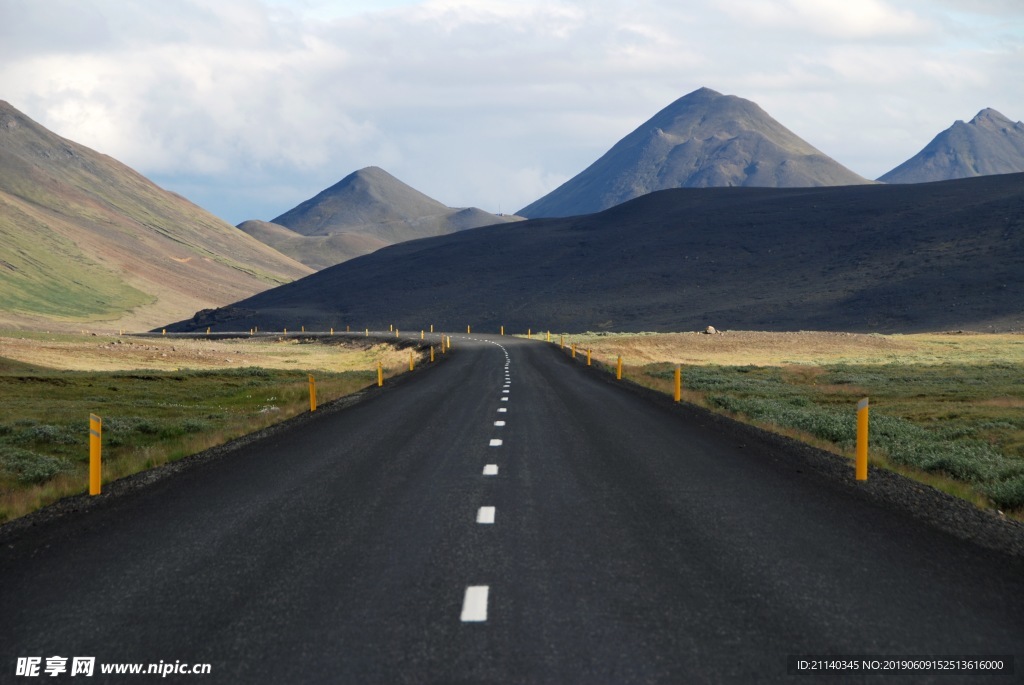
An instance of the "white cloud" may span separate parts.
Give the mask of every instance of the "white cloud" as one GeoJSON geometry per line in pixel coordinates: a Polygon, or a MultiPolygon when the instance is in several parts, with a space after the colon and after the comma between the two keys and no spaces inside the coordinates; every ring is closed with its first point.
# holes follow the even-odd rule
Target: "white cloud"
{"type": "Polygon", "coordinates": [[[0,0],[0,96],[59,133],[111,155],[229,219],[271,218],[362,166],[379,165],[415,187],[451,205],[517,210],[584,168],[620,138],[675,99],[702,85],[756,101],[784,125],[859,173],[876,177],[911,156],[940,130],[988,105],[1015,119],[1024,118],[1024,11],[1016,1],[984,0],[747,0],[699,5],[668,0],[604,1],[544,0],[444,0],[335,3],[324,0],[170,0],[152,4],[123,0],[0,0]]]}
{"type": "Polygon", "coordinates": [[[918,36],[928,32],[933,28],[928,20],[909,10],[901,9],[881,0],[756,0],[738,0],[725,5],[726,10],[735,20],[772,30],[844,39],[857,39],[896,36],[904,38],[918,36]]]}

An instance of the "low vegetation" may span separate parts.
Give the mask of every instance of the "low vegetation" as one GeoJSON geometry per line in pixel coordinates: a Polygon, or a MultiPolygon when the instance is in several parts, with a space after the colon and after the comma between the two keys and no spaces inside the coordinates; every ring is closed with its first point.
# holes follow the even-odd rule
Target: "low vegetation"
{"type": "Polygon", "coordinates": [[[1024,359],[1024,336],[945,334],[894,336],[817,333],[727,333],[723,334],[589,335],[566,337],[610,367],[621,353],[627,378],[671,394],[675,365],[681,365],[685,399],[850,456],[855,448],[855,405],[861,397],[871,398],[870,446],[873,464],[898,470],[983,506],[994,506],[1020,517],[1024,514],[1024,390],[1020,373],[1024,359]]]}
{"type": "Polygon", "coordinates": [[[316,377],[318,401],[322,404],[375,383],[377,361],[383,362],[388,376],[401,372],[410,352],[379,343],[339,344],[311,344],[292,339],[196,341],[34,334],[0,335],[4,355],[18,355],[22,360],[0,357],[0,521],[20,516],[65,496],[85,491],[88,471],[88,419],[91,412],[103,418],[103,473],[105,483],[207,449],[288,418],[309,409],[308,374],[316,377]],[[43,367],[23,359],[32,357],[46,359],[57,367],[62,354],[65,368],[43,367]],[[167,367],[188,361],[207,368],[167,367]]]}

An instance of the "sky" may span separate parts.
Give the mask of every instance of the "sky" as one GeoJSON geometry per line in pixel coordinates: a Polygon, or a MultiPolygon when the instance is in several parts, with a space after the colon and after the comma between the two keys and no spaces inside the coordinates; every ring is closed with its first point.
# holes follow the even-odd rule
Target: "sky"
{"type": "Polygon", "coordinates": [[[246,219],[270,220],[364,166],[379,166],[406,183],[449,206],[513,213],[580,172],[622,138],[673,101],[702,86],[754,101],[777,121],[863,177],[876,178],[917,153],[939,132],[989,106],[1016,121],[1024,119],[1024,3],[1020,0],[585,0],[159,0],[0,0],[0,97],[48,129],[121,161],[234,225],[246,219]]]}

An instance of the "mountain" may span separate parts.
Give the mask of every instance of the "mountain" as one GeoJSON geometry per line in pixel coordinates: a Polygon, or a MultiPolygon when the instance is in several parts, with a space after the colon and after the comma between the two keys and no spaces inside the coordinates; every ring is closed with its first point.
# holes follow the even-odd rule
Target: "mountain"
{"type": "Polygon", "coordinates": [[[543,330],[679,331],[703,329],[818,330],[901,332],[957,329],[1024,330],[1024,173],[912,185],[867,185],[790,189],[756,188],[671,189],[652,193],[596,214],[499,225],[391,246],[223,308],[175,324],[177,330],[246,330],[256,324],[261,330],[340,327],[415,330],[434,324],[438,330],[464,330],[467,324],[480,332],[543,330]]]}
{"type": "Polygon", "coordinates": [[[1024,122],[1014,122],[993,109],[983,109],[968,123],[958,120],[951,127],[940,133],[923,149],[913,157],[877,179],[886,183],[917,183],[998,174],[1024,172],[1024,122]]]}
{"type": "Polygon", "coordinates": [[[457,209],[448,207],[407,185],[378,167],[368,167],[351,174],[334,185],[269,222],[243,222],[239,228],[278,250],[316,269],[322,269],[391,244],[429,236],[442,235],[466,229],[518,220],[523,217],[491,214],[476,208],[457,209]]]}
{"type": "Polygon", "coordinates": [[[275,223],[256,220],[249,220],[238,225],[239,229],[266,244],[315,270],[319,270],[376,250],[393,243],[368,233],[357,232],[307,236],[275,223]]]}
{"type": "Polygon", "coordinates": [[[310,269],[270,248],[173,193],[165,191],[120,162],[50,132],[4,101],[0,103],[0,325],[17,327],[78,328],[88,325],[145,328],[205,308],[229,303],[311,273],[310,269]]]}
{"type": "Polygon", "coordinates": [[[593,213],[657,190],[672,188],[694,188],[727,186],[804,187],[866,184],[870,182],[831,159],[781,125],[751,101],[702,88],[675,101],[620,141],[589,167],[550,193],[516,213],[529,218],[554,217],[593,213]]]}

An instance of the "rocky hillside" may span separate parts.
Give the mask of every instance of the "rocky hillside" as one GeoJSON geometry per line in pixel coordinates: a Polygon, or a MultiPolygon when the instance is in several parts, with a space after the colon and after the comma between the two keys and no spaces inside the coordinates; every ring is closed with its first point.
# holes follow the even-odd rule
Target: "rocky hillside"
{"type": "Polygon", "coordinates": [[[784,127],[751,101],[702,88],[675,101],[620,141],[588,168],[549,194],[520,210],[518,214],[531,218],[568,216],[596,212],[651,192],[664,189],[733,186],[779,187],[804,187],[863,184],[870,182],[836,162],[784,127]]]}
{"type": "Polygon", "coordinates": [[[243,222],[238,228],[315,269],[322,269],[391,244],[425,237],[441,235],[476,227],[518,220],[522,217],[491,214],[476,208],[450,208],[418,191],[378,167],[369,167],[353,173],[334,185],[269,222],[243,222]]]}
{"type": "Polygon", "coordinates": [[[913,157],[878,179],[886,183],[918,183],[997,174],[1024,172],[1024,122],[1014,122],[993,109],[983,109],[969,122],[957,121],[949,128],[939,134],[923,149],[913,157]]]}

